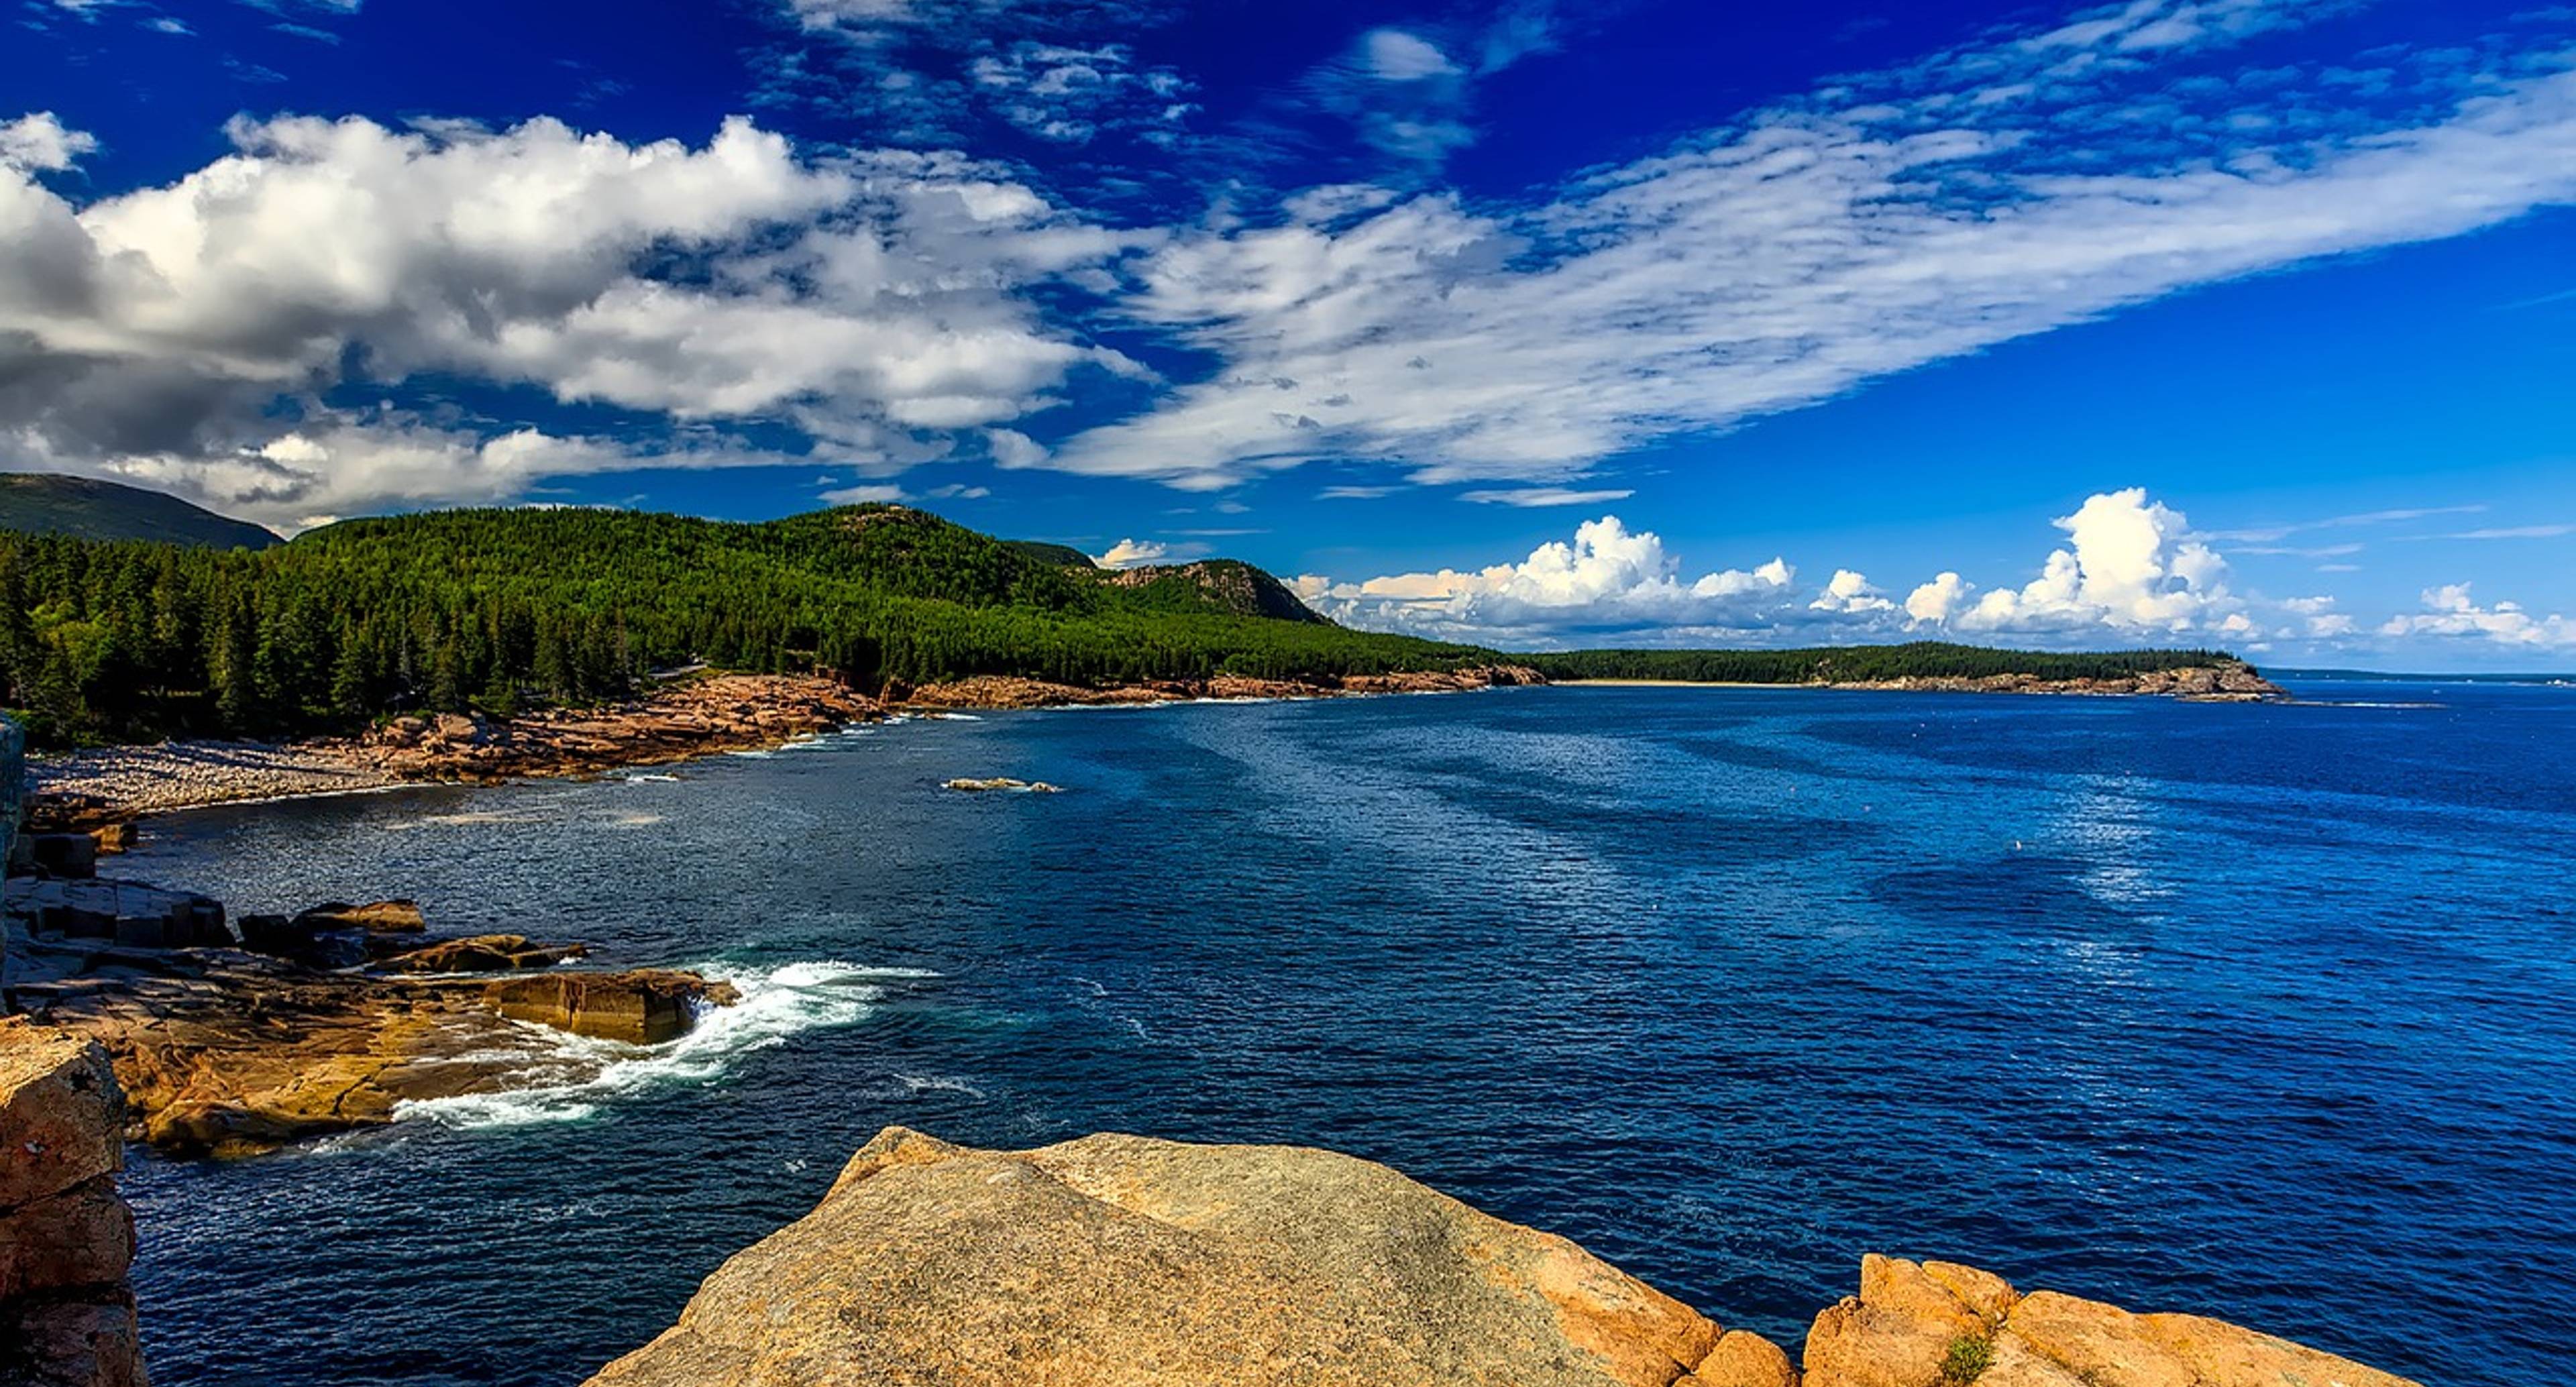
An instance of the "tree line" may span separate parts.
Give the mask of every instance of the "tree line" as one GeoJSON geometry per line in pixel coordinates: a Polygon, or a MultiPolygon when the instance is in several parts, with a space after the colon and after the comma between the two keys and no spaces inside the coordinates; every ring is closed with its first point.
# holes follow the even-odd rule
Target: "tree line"
{"type": "Polygon", "coordinates": [[[1244,614],[1218,589],[1124,588],[911,509],[861,506],[751,525],[602,510],[470,510],[344,522],[261,552],[42,536],[0,536],[0,701],[20,713],[41,745],[190,736],[271,736],[346,729],[390,712],[515,709],[623,697],[654,669],[696,663],[761,672],[825,671],[866,689],[996,673],[1088,686],[1228,673],[1287,679],[1449,667],[1493,659],[1480,649],[1244,614]]]}

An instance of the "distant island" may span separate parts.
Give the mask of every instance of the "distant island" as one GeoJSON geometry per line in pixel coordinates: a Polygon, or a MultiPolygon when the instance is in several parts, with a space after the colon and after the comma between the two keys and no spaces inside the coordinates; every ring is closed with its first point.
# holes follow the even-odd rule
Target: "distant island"
{"type": "Polygon", "coordinates": [[[1932,643],[1819,650],[1594,651],[1526,655],[1337,626],[1260,568],[1227,559],[1106,571],[1069,546],[996,539],[902,505],[857,505],[753,524],[605,509],[470,509],[338,522],[264,549],[224,538],[98,537],[75,525],[0,535],[0,698],[42,747],[214,738],[278,739],[353,734],[393,716],[468,715],[504,720],[536,709],[601,707],[647,695],[675,670],[813,677],[887,703],[938,688],[946,705],[1026,706],[1120,697],[1263,696],[1579,680],[1865,685],[2237,697],[2278,693],[2234,657],[2210,650],[2057,655],[1932,643]]]}

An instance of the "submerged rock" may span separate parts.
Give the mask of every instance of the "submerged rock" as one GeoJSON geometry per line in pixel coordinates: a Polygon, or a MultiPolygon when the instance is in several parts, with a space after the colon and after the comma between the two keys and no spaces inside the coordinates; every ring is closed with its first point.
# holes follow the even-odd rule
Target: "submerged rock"
{"type": "Polygon", "coordinates": [[[128,1274],[136,1246],[132,1214],[114,1186],[123,1164],[123,1103],[106,1054],[96,1043],[14,1018],[0,1018],[0,1385],[35,1387],[143,1387],[145,1377],[128,1274]]]}
{"type": "Polygon", "coordinates": [[[707,1281],[670,1332],[599,1373],[592,1387],[775,1387],[849,1383],[1016,1387],[1047,1383],[1116,1387],[1275,1383],[1329,1387],[1780,1387],[1785,1361],[1556,1237],[1494,1219],[1375,1163],[1310,1148],[1194,1145],[1105,1134],[1025,1153],[970,1150],[890,1127],[857,1155],[813,1214],[730,1260],[707,1281]]]}

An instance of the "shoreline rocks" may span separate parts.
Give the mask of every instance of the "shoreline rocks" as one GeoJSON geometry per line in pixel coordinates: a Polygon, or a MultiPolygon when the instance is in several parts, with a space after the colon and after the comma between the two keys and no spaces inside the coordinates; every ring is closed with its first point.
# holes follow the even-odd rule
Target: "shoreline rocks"
{"type": "Polygon", "coordinates": [[[129,1272],[137,1246],[133,1215],[115,1187],[124,1163],[123,1102],[106,1053],[96,1043],[9,1016],[0,1020],[0,1384],[30,1387],[143,1387],[146,1381],[129,1272]]]}
{"type": "Polygon", "coordinates": [[[600,1370],[587,1387],[815,1387],[852,1381],[986,1387],[1078,1382],[1088,1387],[1201,1387],[1208,1383],[1295,1383],[1302,1387],[2291,1387],[2421,1387],[2404,1379],[2213,1319],[2131,1312],[2045,1290],[2023,1295],[1997,1276],[1958,1264],[1865,1257],[1860,1292],[1819,1315],[1800,1370],[1779,1347],[1748,1331],[1728,1329],[1556,1237],[1492,1218],[1375,1163],[1304,1147],[1199,1145],[1105,1134],[1024,1152],[974,1150],[890,1126],[855,1155],[813,1213],[730,1259],[708,1278],[669,1331],[600,1370]]]}
{"type": "Polygon", "coordinates": [[[1547,680],[1534,669],[1513,664],[1455,670],[1281,680],[1229,675],[1092,688],[1013,676],[981,675],[914,688],[898,686],[885,691],[888,703],[899,708],[1008,710],[1074,706],[1114,706],[1214,700],[1306,699],[1399,693],[1464,692],[1482,688],[1545,684],[1547,680]]]}
{"type": "Polygon", "coordinates": [[[2170,697],[2189,702],[2255,702],[2288,701],[2290,694],[2247,666],[2193,666],[2113,678],[2050,680],[2027,674],[2010,674],[1979,677],[1908,677],[1898,679],[1831,683],[1829,687],[1893,691],[1941,691],[2123,697],[2170,697]]]}
{"type": "Polygon", "coordinates": [[[589,1079],[615,1057],[549,1039],[550,1030],[643,1046],[684,1035],[706,1009],[738,1000],[730,985],[674,970],[575,971],[559,966],[587,953],[580,944],[540,944],[510,933],[432,940],[417,906],[407,901],[323,905],[294,916],[245,916],[237,946],[217,902],[132,882],[11,880],[6,898],[5,1002],[47,1024],[97,1040],[105,1047],[130,1110],[120,1120],[136,1138],[177,1156],[253,1155],[311,1137],[391,1122],[402,1103],[589,1079]]]}
{"type": "Polygon", "coordinates": [[[2421,1387],[2406,1379],[2222,1321],[2186,1314],[2142,1314],[2042,1289],[2024,1296],[1992,1273],[1941,1261],[1916,1262],[1873,1254],[1863,1258],[1860,1292],[1818,1314],[1806,1344],[1804,1387],[2379,1387],[2421,1387]]]}

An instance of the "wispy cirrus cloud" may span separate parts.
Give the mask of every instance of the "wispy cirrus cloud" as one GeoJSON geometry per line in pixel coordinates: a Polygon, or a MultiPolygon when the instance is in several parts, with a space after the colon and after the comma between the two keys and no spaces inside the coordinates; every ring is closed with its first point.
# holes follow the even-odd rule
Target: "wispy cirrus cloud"
{"type": "MultiPolygon", "coordinates": [[[[2335,84],[2320,70],[2226,69],[2219,55],[2247,35],[2313,18],[2333,7],[2143,1],[2035,34],[2001,37],[1895,71],[1861,75],[1564,186],[1551,201],[1504,207],[1437,192],[1325,204],[1292,199],[1269,221],[1224,221],[1181,235],[1137,264],[1126,315],[1214,358],[1216,367],[1140,416],[1093,430],[1059,447],[1055,464],[1079,472],[1211,487],[1324,459],[1396,463],[1419,483],[1568,483],[1641,444],[1815,403],[1877,379],[2191,288],[2343,254],[2470,232],[2576,197],[2576,74],[2546,45],[2379,60],[2371,81],[2335,84]]],[[[1398,65],[1424,81],[1440,69],[1419,53],[1398,65]]]]}
{"type": "Polygon", "coordinates": [[[1528,508],[1594,505],[1628,498],[1635,493],[1629,489],[1603,489],[1581,490],[1552,487],[1471,490],[1460,493],[1459,499],[1470,503],[1503,505],[1528,508]]]}

